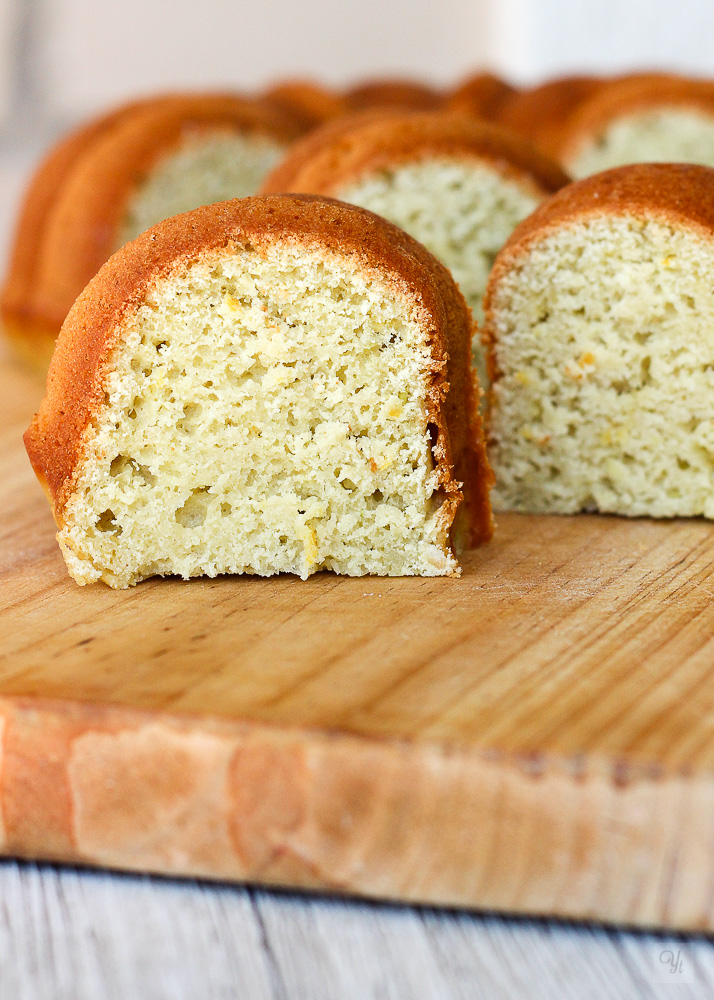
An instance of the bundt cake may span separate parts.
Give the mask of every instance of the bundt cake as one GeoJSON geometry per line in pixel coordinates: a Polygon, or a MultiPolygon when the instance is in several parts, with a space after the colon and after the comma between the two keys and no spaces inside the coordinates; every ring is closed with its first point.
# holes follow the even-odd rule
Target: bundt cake
{"type": "Polygon", "coordinates": [[[635,162],[688,162],[714,166],[714,82],[685,79],[664,74],[646,73],[627,76],[601,87],[578,107],[551,143],[550,151],[574,177],[582,177],[613,167],[635,162]]]}
{"type": "Polygon", "coordinates": [[[645,164],[617,168],[574,183],[548,200],[517,228],[495,261],[485,300],[485,336],[492,379],[489,437],[496,482],[493,505],[501,509],[543,513],[570,513],[590,510],[626,515],[714,517],[714,170],[695,165],[645,164]]]}
{"type": "Polygon", "coordinates": [[[422,81],[405,78],[387,77],[382,79],[370,79],[362,82],[345,91],[344,97],[349,110],[354,111],[366,110],[374,108],[385,108],[420,110],[437,110],[443,107],[444,97],[440,91],[422,81]]]}
{"type": "MultiPolygon", "coordinates": [[[[423,243],[451,270],[477,320],[481,314],[481,300],[494,257],[517,223],[531,212],[542,199],[569,181],[560,169],[518,137],[492,125],[457,114],[373,111],[343,118],[318,129],[298,142],[266,181],[262,192],[298,191],[331,196],[364,207],[393,221],[423,243]]],[[[474,363],[481,364],[480,342],[474,337],[474,363]]],[[[483,365],[478,374],[484,379],[483,365]]]]}
{"type": "Polygon", "coordinates": [[[218,203],[166,220],[117,251],[74,303],[60,334],[49,371],[46,398],[25,437],[29,457],[52,502],[60,545],[71,574],[80,585],[100,579],[114,587],[127,587],[149,576],[293,572],[304,578],[324,568],[343,574],[454,575],[459,572],[454,546],[490,537],[489,473],[469,365],[470,313],[449,272],[415,241],[384,220],[358,208],[314,197],[275,196],[218,203]]]}
{"type": "Polygon", "coordinates": [[[115,125],[125,115],[142,106],[143,101],[122,106],[76,129],[52,148],[35,171],[25,192],[10,250],[10,261],[0,296],[0,307],[4,333],[12,342],[18,352],[30,363],[43,365],[42,357],[48,362],[54,345],[54,336],[27,316],[28,299],[32,292],[36,260],[40,251],[43,229],[53,202],[65,179],[85,149],[101,135],[115,125]]]}
{"type": "Polygon", "coordinates": [[[120,246],[160,219],[203,204],[254,192],[269,169],[281,158],[289,143],[305,130],[294,117],[263,102],[230,95],[170,95],[133,103],[84,126],[52,150],[31,180],[17,224],[9,269],[0,298],[3,329],[26,359],[45,369],[56,335],[73,301],[101,265],[120,246]]]}
{"type": "Polygon", "coordinates": [[[568,76],[552,79],[533,87],[518,91],[504,98],[496,118],[502,125],[520,134],[549,155],[559,156],[560,152],[560,136],[567,123],[580,105],[602,88],[604,82],[601,78],[593,76],[568,76]]]}
{"type": "Polygon", "coordinates": [[[445,98],[445,109],[487,120],[496,120],[505,102],[517,93],[516,88],[501,78],[489,72],[482,72],[469,76],[454,88],[445,98]]]}
{"type": "Polygon", "coordinates": [[[272,85],[263,95],[263,99],[300,121],[306,131],[349,111],[346,101],[342,96],[322,85],[310,80],[285,80],[272,85]]]}

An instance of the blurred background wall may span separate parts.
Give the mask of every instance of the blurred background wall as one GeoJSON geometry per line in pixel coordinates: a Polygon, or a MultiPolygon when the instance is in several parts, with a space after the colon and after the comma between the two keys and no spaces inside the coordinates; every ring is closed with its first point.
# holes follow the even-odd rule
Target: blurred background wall
{"type": "Polygon", "coordinates": [[[57,128],[103,106],[141,91],[180,87],[259,87],[275,77],[312,74],[339,85],[372,73],[406,73],[445,83],[485,64],[521,83],[529,82],[556,72],[575,70],[613,70],[625,67],[654,66],[714,75],[714,0],[347,0],[116,0],[0,0],[0,128],[5,136],[57,128]]]}

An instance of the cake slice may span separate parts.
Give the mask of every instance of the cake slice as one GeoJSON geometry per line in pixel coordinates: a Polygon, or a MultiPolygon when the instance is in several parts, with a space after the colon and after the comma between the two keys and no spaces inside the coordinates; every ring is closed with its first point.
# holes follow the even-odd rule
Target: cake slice
{"type": "Polygon", "coordinates": [[[504,126],[518,133],[549,155],[560,157],[560,138],[568,123],[581,105],[606,85],[604,78],[585,75],[557,77],[514,93],[504,99],[496,119],[504,126]]]}
{"type": "Polygon", "coordinates": [[[385,77],[368,79],[358,83],[345,92],[344,98],[349,110],[358,111],[379,108],[386,108],[408,110],[438,110],[443,106],[444,96],[438,89],[420,80],[403,77],[385,77]]]}
{"type": "Polygon", "coordinates": [[[714,517],[714,170],[692,165],[646,164],[614,169],[567,186],[522,223],[498,256],[487,288],[485,333],[493,382],[489,433],[496,484],[493,501],[496,508],[538,513],[608,512],[625,515],[714,517]]]}
{"type": "Polygon", "coordinates": [[[72,303],[95,272],[117,248],[159,220],[203,204],[254,193],[265,175],[282,157],[289,143],[306,130],[301,120],[276,107],[239,95],[171,94],[134,102],[86,124],[56,145],[39,166],[28,187],[19,216],[0,301],[3,329],[19,353],[34,366],[46,371],[55,338],[72,303]]]}
{"type": "Polygon", "coordinates": [[[55,322],[49,330],[40,318],[32,315],[29,305],[34,289],[36,267],[42,248],[43,235],[55,201],[71,171],[87,149],[110,130],[127,115],[159,98],[124,105],[85,123],[57,142],[44,157],[34,172],[24,193],[9,250],[9,263],[0,295],[0,310],[3,332],[19,356],[30,365],[46,371],[58,328],[55,322]]]}
{"type": "MultiPolygon", "coordinates": [[[[264,183],[263,192],[297,191],[331,196],[367,208],[396,223],[431,250],[451,271],[478,322],[481,317],[481,301],[494,257],[517,223],[531,212],[542,199],[569,181],[561,169],[518,137],[498,127],[458,114],[373,111],[347,117],[326,125],[300,140],[264,183]]],[[[472,350],[481,381],[485,379],[479,338],[475,336],[472,350]]]]}
{"type": "Polygon", "coordinates": [[[50,368],[46,398],[25,437],[29,457],[52,502],[60,545],[71,574],[80,585],[99,580],[123,588],[155,574],[190,577],[202,574],[293,572],[304,578],[324,568],[343,574],[458,575],[456,547],[490,537],[489,473],[469,367],[470,312],[449,274],[424,248],[389,223],[362,210],[321,199],[277,196],[225,202],[167,220],[117,252],[83,291],[64,324],[50,368]]]}
{"type": "Polygon", "coordinates": [[[582,102],[551,142],[549,150],[574,177],[582,177],[617,166],[637,162],[686,162],[714,166],[714,82],[694,80],[664,74],[644,73],[626,76],[603,85],[582,102]]]}
{"type": "Polygon", "coordinates": [[[496,120],[504,104],[518,92],[512,85],[500,77],[486,71],[482,71],[471,75],[464,79],[445,97],[445,109],[485,120],[496,120]]]}
{"type": "Polygon", "coordinates": [[[345,113],[349,110],[345,99],[340,94],[315,81],[304,79],[286,79],[275,83],[262,94],[263,99],[301,122],[306,131],[345,113]]]}

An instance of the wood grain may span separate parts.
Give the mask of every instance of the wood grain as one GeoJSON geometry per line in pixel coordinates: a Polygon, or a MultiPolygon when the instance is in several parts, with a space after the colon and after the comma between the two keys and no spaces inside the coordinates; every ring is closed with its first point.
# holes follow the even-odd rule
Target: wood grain
{"type": "Polygon", "coordinates": [[[40,395],[37,385],[4,362],[0,367],[0,688],[2,747],[0,766],[1,845],[4,853],[116,867],[302,887],[404,900],[686,929],[714,930],[714,619],[710,574],[714,551],[714,526],[701,521],[653,522],[600,517],[560,518],[501,516],[495,542],[469,555],[462,580],[341,579],[336,577],[149,581],[124,593],[72,584],[55,545],[50,511],[21,450],[20,435],[40,395]]]}

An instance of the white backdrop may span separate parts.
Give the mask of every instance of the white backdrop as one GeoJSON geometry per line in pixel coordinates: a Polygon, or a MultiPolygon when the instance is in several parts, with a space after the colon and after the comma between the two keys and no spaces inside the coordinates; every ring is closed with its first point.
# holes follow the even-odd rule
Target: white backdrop
{"type": "Polygon", "coordinates": [[[252,87],[284,75],[316,75],[334,83],[344,83],[356,77],[377,72],[415,73],[445,83],[487,57],[481,20],[485,0],[357,0],[252,0],[115,0],[47,0],[51,18],[44,53],[52,105],[62,113],[116,99],[139,86],[152,90],[182,83],[203,86],[227,84],[252,87]]]}
{"type": "Polygon", "coordinates": [[[208,86],[258,87],[278,76],[311,74],[340,85],[363,75],[392,72],[418,75],[437,82],[448,82],[477,67],[489,66],[522,83],[556,72],[660,66],[714,75],[714,0],[287,0],[81,0],[0,0],[0,116],[17,128],[18,110],[48,122],[65,122],[138,92],[174,87],[208,86]]]}
{"type": "Polygon", "coordinates": [[[529,82],[557,72],[612,72],[627,68],[663,68],[714,76],[714,0],[488,0],[491,25],[489,48],[492,63],[516,81],[529,82]]]}

